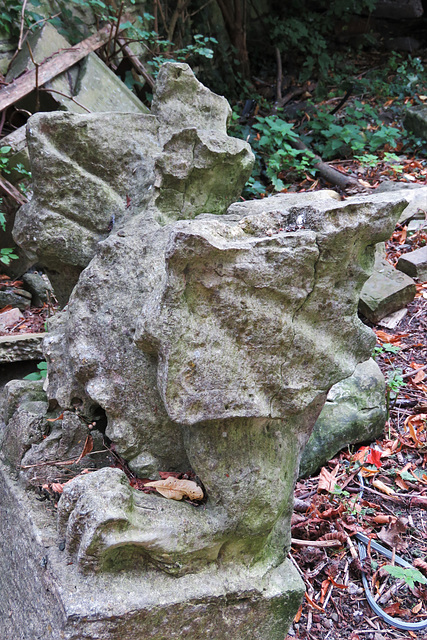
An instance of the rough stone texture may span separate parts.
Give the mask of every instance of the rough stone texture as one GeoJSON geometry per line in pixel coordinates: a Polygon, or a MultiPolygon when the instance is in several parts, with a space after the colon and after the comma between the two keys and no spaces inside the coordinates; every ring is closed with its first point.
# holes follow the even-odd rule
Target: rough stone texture
{"type": "Polygon", "coordinates": [[[32,333],[30,334],[20,334],[0,336],[0,362],[12,362],[28,360],[43,360],[43,352],[42,341],[46,334],[44,333],[36,334],[32,333]]]}
{"type": "MultiPolygon", "coordinates": [[[[60,74],[45,84],[44,88],[51,91],[50,109],[55,108],[75,113],[102,112],[147,113],[147,109],[134,94],[105,64],[95,53],[90,53],[87,57],[65,72],[60,74]],[[70,96],[74,101],[66,97],[70,96]]],[[[45,22],[43,26],[30,34],[28,39],[34,60],[39,64],[58,51],[70,48],[70,44],[49,22],[45,22]]],[[[23,47],[9,69],[6,79],[10,81],[29,69],[35,68],[27,47],[23,47]]]]}
{"type": "Polygon", "coordinates": [[[199,573],[179,578],[169,577],[147,566],[142,576],[139,570],[82,577],[75,565],[66,561],[65,554],[59,550],[56,529],[50,512],[9,478],[4,468],[0,466],[0,493],[2,501],[2,516],[0,520],[0,540],[7,540],[0,555],[0,638],[22,640],[133,640],[141,638],[155,640],[190,638],[200,640],[223,640],[228,637],[234,640],[282,640],[299,604],[305,588],[289,559],[271,572],[256,571],[237,566],[231,571],[212,566],[199,573]],[[16,606],[18,593],[20,606],[16,606]]]}
{"type": "Polygon", "coordinates": [[[413,300],[416,292],[415,282],[408,276],[397,270],[385,259],[378,255],[376,256],[374,272],[364,285],[361,292],[359,304],[359,310],[361,314],[371,322],[376,323],[390,314],[404,307],[413,300]]]}
{"type": "Polygon", "coordinates": [[[43,274],[36,272],[31,272],[23,274],[22,278],[23,282],[27,290],[31,293],[33,306],[42,307],[44,303],[52,303],[54,293],[53,288],[47,277],[43,274]]]}
{"type": "Polygon", "coordinates": [[[31,294],[27,291],[22,289],[14,288],[7,289],[0,290],[0,309],[1,309],[9,305],[17,308],[21,310],[27,309],[31,304],[31,294]]]}
{"type": "Polygon", "coordinates": [[[424,139],[427,139],[427,107],[423,105],[412,107],[407,109],[404,120],[404,124],[406,128],[416,135],[424,139]]]}
{"type": "Polygon", "coordinates": [[[13,308],[8,310],[0,312],[0,332],[4,332],[5,330],[9,329],[22,320],[24,320],[24,316],[18,308],[13,308]]]}
{"type": "Polygon", "coordinates": [[[418,278],[423,283],[427,278],[427,247],[422,247],[418,249],[402,255],[397,262],[396,269],[397,269],[405,273],[409,276],[418,278]]]}
{"type": "Polygon", "coordinates": [[[416,184],[391,181],[385,181],[374,191],[377,193],[388,193],[393,192],[396,196],[401,195],[405,197],[408,201],[408,205],[403,211],[399,220],[399,223],[401,223],[414,218],[425,218],[427,211],[427,187],[416,184]]]}
{"type": "MultiPolygon", "coordinates": [[[[207,500],[203,508],[134,491],[121,470],[108,468],[78,477],[66,485],[58,507],[58,528],[67,550],[62,563],[72,560],[92,585],[105,572],[131,570],[144,576],[138,583],[152,601],[134,609],[143,637],[222,638],[232,630],[233,638],[284,637],[295,600],[284,611],[268,593],[283,594],[300,591],[287,568],[293,488],[298,473],[299,459],[331,386],[352,374],[357,364],[369,357],[376,339],[356,315],[360,289],[372,270],[376,243],[387,238],[407,200],[387,193],[338,201],[325,193],[274,196],[263,201],[233,203],[250,172],[253,157],[246,143],[228,138],[225,128],[231,110],[223,98],[213,95],[196,80],[187,65],[167,64],[160,71],[151,116],[105,115],[100,116],[40,115],[30,122],[29,131],[34,151],[35,198],[22,209],[15,234],[30,252],[40,246],[45,260],[82,270],[66,309],[54,318],[45,345],[48,368],[47,394],[51,405],[66,413],[77,407],[79,417],[90,422],[95,414],[106,416],[106,435],[137,474],[156,478],[157,471],[192,470],[203,484],[207,500]],[[262,597],[257,594],[259,584],[269,585],[262,597]],[[243,616],[240,605],[243,592],[247,597],[243,616]],[[194,602],[204,605],[192,617],[194,602]],[[147,609],[159,611],[156,623],[147,609]],[[113,229],[106,224],[116,211],[113,229]],[[120,172],[127,185],[118,184],[120,172]],[[169,597],[163,590],[173,584],[169,597]]],[[[88,591],[75,619],[77,637],[85,637],[91,606],[88,591]]],[[[25,452],[26,459],[45,460],[45,441],[25,452]]],[[[111,627],[101,613],[95,630],[102,639],[111,627]]],[[[112,614],[117,630],[123,629],[123,617],[112,614]]]]}
{"type": "Polygon", "coordinates": [[[343,447],[367,440],[373,440],[382,433],[387,417],[385,398],[385,381],[380,369],[373,359],[357,365],[353,375],[333,386],[329,392],[325,405],[314,427],[313,432],[302,455],[300,467],[300,477],[312,474],[335,455],[343,447]]]}
{"type": "Polygon", "coordinates": [[[117,450],[142,475],[154,475],[157,469],[185,469],[189,464],[202,480],[209,496],[205,512],[194,510],[186,516],[186,533],[183,536],[180,505],[163,504],[158,514],[152,508],[142,519],[130,508],[121,507],[120,524],[108,524],[108,535],[102,535],[102,512],[97,509],[99,492],[89,488],[92,480],[83,478],[60,502],[67,523],[69,515],[92,511],[100,514],[90,524],[82,539],[72,523],[81,519],[76,514],[71,516],[67,535],[70,553],[75,554],[83,571],[103,566],[110,549],[121,547],[121,562],[128,562],[138,548],[171,573],[191,571],[207,558],[249,563],[282,561],[299,452],[308,437],[331,385],[352,373],[358,361],[372,353],[374,338],[355,316],[360,289],[373,264],[374,247],[393,228],[393,219],[405,203],[395,204],[394,196],[359,197],[340,202],[322,194],[279,195],[264,201],[233,204],[225,217],[203,216],[164,227],[133,218],[121,234],[112,234],[81,276],[65,312],[56,319],[46,342],[46,356],[49,364],[48,395],[64,407],[80,397],[84,412],[100,405],[107,415],[107,433],[117,450]],[[250,491],[243,478],[250,478],[250,491]],[[120,284],[126,279],[126,293],[120,284]],[[238,477],[229,468],[239,469],[238,477]]]}
{"type": "Polygon", "coordinates": [[[169,65],[170,73],[161,72],[153,103],[152,115],[122,114],[109,113],[83,116],[58,113],[35,114],[28,122],[28,142],[34,182],[34,194],[32,200],[18,211],[13,232],[15,241],[24,249],[30,258],[46,267],[57,297],[64,305],[81,271],[94,256],[99,241],[105,239],[112,229],[119,230],[130,218],[141,213],[144,220],[152,218],[151,207],[158,201],[155,217],[163,224],[177,218],[192,217],[203,212],[221,212],[238,197],[251,171],[253,156],[247,143],[226,136],[226,122],[232,111],[225,99],[210,92],[198,82],[186,65],[169,65]],[[191,117],[184,118],[182,105],[187,98],[192,102],[191,117]]]}

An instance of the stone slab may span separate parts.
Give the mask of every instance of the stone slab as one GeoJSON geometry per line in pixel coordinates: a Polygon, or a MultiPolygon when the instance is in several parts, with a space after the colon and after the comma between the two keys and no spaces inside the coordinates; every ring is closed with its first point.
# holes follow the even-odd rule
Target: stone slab
{"type": "Polygon", "coordinates": [[[373,273],[363,286],[359,302],[359,312],[371,322],[376,323],[388,315],[403,308],[414,299],[416,291],[415,282],[408,276],[400,271],[398,271],[383,258],[377,256],[375,262],[375,267],[373,273]]]}
{"type": "Polygon", "coordinates": [[[417,278],[422,282],[427,281],[427,245],[411,252],[402,255],[397,262],[396,268],[411,277],[417,278]]]}
{"type": "MultiPolygon", "coordinates": [[[[98,57],[95,53],[91,53],[84,60],[45,84],[45,88],[51,91],[51,96],[56,104],[63,110],[77,113],[98,112],[112,112],[149,113],[147,109],[136,96],[98,57]],[[66,97],[71,95],[72,99],[66,97]]],[[[49,23],[45,23],[41,29],[30,35],[29,40],[35,62],[40,63],[57,51],[70,47],[68,41],[49,23]]],[[[11,66],[6,78],[9,81],[22,74],[26,70],[34,67],[27,47],[23,47],[11,66]]]]}
{"type": "Polygon", "coordinates": [[[46,333],[30,333],[28,334],[21,334],[2,336],[0,338],[0,362],[13,362],[31,360],[42,360],[43,356],[42,343],[46,333]]]}
{"type": "Polygon", "coordinates": [[[385,381],[380,369],[372,358],[365,362],[358,365],[353,375],[333,386],[329,391],[326,402],[315,425],[301,459],[300,470],[300,476],[307,476],[312,474],[334,456],[340,450],[348,445],[367,440],[373,440],[381,434],[385,425],[387,415],[385,399],[385,381]]]}
{"type": "Polygon", "coordinates": [[[422,137],[425,141],[427,138],[427,107],[423,105],[412,107],[407,109],[404,119],[404,124],[406,128],[417,136],[422,137]]]}
{"type": "Polygon", "coordinates": [[[0,309],[1,309],[9,305],[17,308],[22,311],[30,307],[31,303],[31,294],[27,291],[22,289],[12,288],[0,291],[0,309]]]}
{"type": "Polygon", "coordinates": [[[20,321],[24,319],[24,316],[18,308],[13,308],[6,311],[0,312],[0,331],[3,331],[12,327],[20,321]]]}
{"type": "Polygon", "coordinates": [[[408,311],[406,307],[393,313],[381,319],[378,324],[384,328],[391,329],[395,329],[402,320],[407,314],[408,311]]]}
{"type": "Polygon", "coordinates": [[[240,567],[233,573],[218,566],[180,578],[168,577],[154,570],[82,576],[60,547],[56,531],[53,505],[38,502],[33,494],[23,491],[0,464],[0,539],[7,542],[0,555],[0,635],[1,639],[28,640],[155,640],[194,638],[201,640],[267,640],[283,640],[304,592],[304,586],[290,560],[265,574],[240,567]],[[17,606],[18,602],[25,602],[25,607],[17,606]]]}

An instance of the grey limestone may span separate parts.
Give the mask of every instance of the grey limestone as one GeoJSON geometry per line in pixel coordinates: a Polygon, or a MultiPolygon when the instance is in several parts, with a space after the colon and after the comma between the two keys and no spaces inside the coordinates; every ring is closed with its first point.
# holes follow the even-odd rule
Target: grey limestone
{"type": "Polygon", "coordinates": [[[397,270],[384,258],[377,254],[375,262],[374,272],[364,285],[362,289],[359,304],[359,310],[362,315],[370,321],[374,323],[378,322],[383,318],[396,311],[403,308],[414,299],[416,291],[415,283],[412,278],[397,270]]]}
{"type": "MultiPolygon", "coordinates": [[[[237,201],[254,160],[249,145],[226,135],[230,106],[199,83],[186,64],[166,63],[159,72],[151,114],[40,114],[29,120],[29,138],[34,180],[34,198],[20,210],[13,233],[25,250],[54,270],[67,270],[71,294],[67,307],[52,319],[44,345],[48,374],[45,386],[49,408],[62,417],[44,439],[39,432],[23,456],[12,443],[2,454],[21,486],[33,482],[25,470],[65,454],[93,423],[103,429],[114,449],[139,477],[157,479],[160,471],[192,472],[202,485],[206,500],[200,506],[134,490],[122,470],[108,466],[78,476],[65,485],[57,509],[57,542],[64,551],[46,545],[53,610],[51,628],[60,629],[65,640],[85,638],[222,639],[283,639],[297,607],[303,587],[288,561],[293,494],[300,458],[332,385],[350,376],[371,354],[376,337],[356,316],[361,288],[372,271],[376,244],[388,238],[408,200],[402,194],[373,194],[340,201],[326,193],[282,194],[259,201],[237,201]]],[[[11,443],[18,441],[20,408],[6,401],[4,432],[11,443]]],[[[5,494],[21,500],[5,476],[5,494]]],[[[36,520],[37,506],[28,515],[36,520]]]]}
{"type": "Polygon", "coordinates": [[[408,253],[401,255],[397,263],[396,268],[411,277],[419,279],[419,281],[424,282],[427,278],[427,247],[425,246],[408,253]]]}

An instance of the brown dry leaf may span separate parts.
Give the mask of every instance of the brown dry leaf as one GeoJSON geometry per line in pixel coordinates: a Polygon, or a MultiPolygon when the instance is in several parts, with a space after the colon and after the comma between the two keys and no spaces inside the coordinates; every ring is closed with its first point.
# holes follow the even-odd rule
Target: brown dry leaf
{"type": "Polygon", "coordinates": [[[412,379],[415,384],[417,384],[421,382],[421,381],[425,379],[426,375],[425,371],[421,371],[420,369],[412,379]]]}
{"type": "Polygon", "coordinates": [[[395,484],[401,489],[405,491],[406,491],[410,488],[409,487],[405,481],[399,476],[398,475],[395,479],[395,484]]]}
{"type": "Polygon", "coordinates": [[[329,472],[325,467],[322,468],[320,473],[318,487],[317,491],[319,492],[323,490],[331,493],[335,492],[336,482],[336,478],[339,468],[339,464],[337,464],[333,471],[329,472]]]}
{"type": "Polygon", "coordinates": [[[188,497],[192,500],[202,500],[204,496],[202,489],[194,481],[182,479],[178,479],[170,475],[168,478],[156,481],[145,483],[145,487],[154,487],[160,494],[169,499],[180,500],[184,497],[188,497]]]}
{"type": "MultiPolygon", "coordinates": [[[[303,605],[301,604],[296,615],[295,614],[294,623],[298,623],[301,618],[302,613],[303,605]]],[[[291,640],[294,640],[294,638],[291,638],[291,640]]],[[[287,638],[289,637],[290,639],[290,636],[287,636],[287,638]]],[[[284,639],[286,640],[286,638],[284,639]]]]}
{"type": "Polygon", "coordinates": [[[395,495],[395,491],[390,487],[384,484],[382,481],[376,479],[372,481],[372,485],[377,489],[383,493],[390,496],[394,496],[395,495]]]}
{"type": "Polygon", "coordinates": [[[86,439],[85,444],[81,453],[79,457],[76,461],[75,464],[79,463],[81,459],[90,453],[93,449],[93,437],[89,434],[86,439]]]}
{"type": "Polygon", "coordinates": [[[406,532],[407,526],[407,519],[403,518],[398,518],[395,523],[390,524],[387,529],[383,528],[377,535],[380,540],[388,545],[392,548],[396,548],[396,550],[401,551],[407,548],[407,542],[400,537],[406,532]]]}
{"type": "Polygon", "coordinates": [[[389,515],[384,514],[380,514],[375,516],[371,519],[376,523],[379,524],[387,524],[396,522],[396,517],[389,515]]]}
{"type": "Polygon", "coordinates": [[[418,604],[413,607],[411,611],[412,611],[413,614],[418,614],[421,609],[423,605],[424,604],[420,601],[418,604]]]}

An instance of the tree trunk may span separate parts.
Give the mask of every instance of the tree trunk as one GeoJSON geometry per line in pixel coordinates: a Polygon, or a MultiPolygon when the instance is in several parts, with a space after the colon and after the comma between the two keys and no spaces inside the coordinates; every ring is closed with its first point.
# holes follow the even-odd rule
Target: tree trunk
{"type": "Polygon", "coordinates": [[[246,39],[246,24],[247,0],[216,0],[222,14],[226,30],[230,40],[231,45],[235,48],[235,56],[239,63],[239,70],[245,79],[250,79],[250,67],[246,39]]]}

